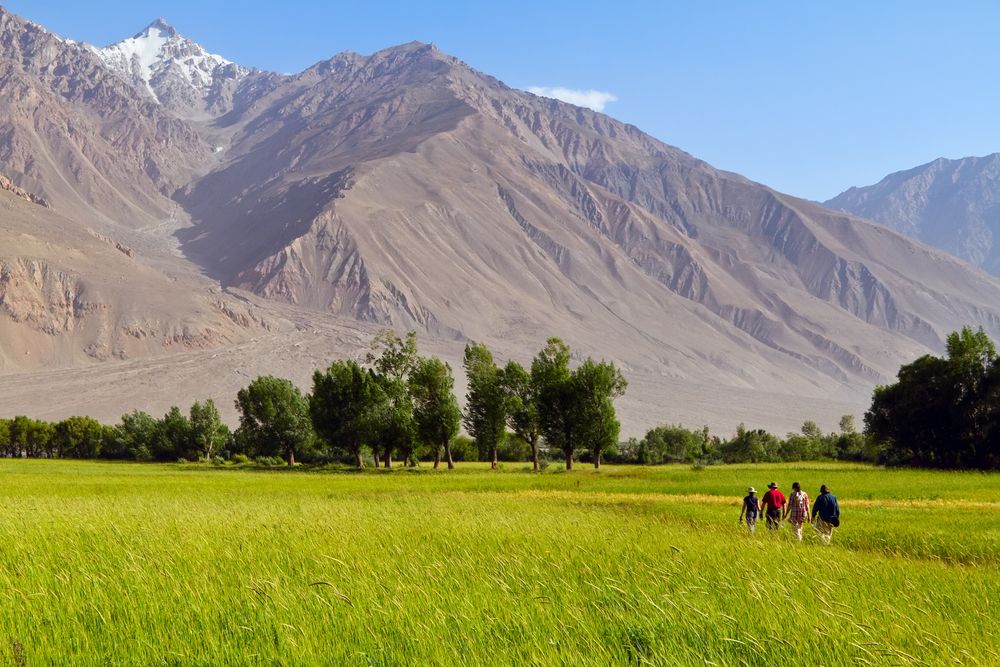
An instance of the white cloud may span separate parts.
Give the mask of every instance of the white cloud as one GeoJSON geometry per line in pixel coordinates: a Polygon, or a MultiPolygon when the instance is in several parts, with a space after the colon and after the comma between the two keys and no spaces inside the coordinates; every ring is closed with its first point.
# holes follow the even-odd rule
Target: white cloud
{"type": "Polygon", "coordinates": [[[594,90],[579,90],[562,87],[552,87],[532,86],[527,88],[528,92],[537,95],[557,99],[575,105],[589,108],[595,111],[602,112],[608,103],[617,101],[617,97],[609,92],[594,90]]]}

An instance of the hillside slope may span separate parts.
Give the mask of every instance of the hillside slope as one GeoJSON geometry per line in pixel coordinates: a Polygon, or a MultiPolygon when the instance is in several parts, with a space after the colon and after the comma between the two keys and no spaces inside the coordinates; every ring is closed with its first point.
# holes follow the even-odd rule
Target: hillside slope
{"type": "Polygon", "coordinates": [[[182,232],[185,251],[221,281],[275,299],[400,328],[417,327],[445,337],[537,341],[547,333],[559,333],[595,349],[602,342],[612,356],[639,368],[659,368],[676,380],[701,379],[764,389],[820,390],[836,383],[867,387],[891,375],[902,360],[940,346],[947,331],[969,321],[997,331],[1000,291],[995,281],[945,256],[872,224],[782,194],[711,166],[607,116],[514,90],[427,45],[413,43],[365,57],[346,53],[306,70],[256,101],[253,110],[226,115],[227,157],[221,167],[189,186],[178,198],[196,223],[182,232]]]}
{"type": "Polygon", "coordinates": [[[972,157],[956,160],[939,159],[912,169],[891,174],[878,183],[870,186],[852,188],[825,203],[829,207],[867,217],[918,240],[942,248],[966,261],[995,275],[1000,274],[1000,152],[983,157],[972,157]]]}
{"type": "Polygon", "coordinates": [[[245,338],[248,330],[263,330],[266,325],[256,312],[222,294],[213,292],[194,277],[170,276],[144,265],[131,249],[109,238],[91,231],[30,200],[29,196],[0,190],[0,326],[0,370],[65,367],[91,361],[118,360],[232,344],[245,338]]]}

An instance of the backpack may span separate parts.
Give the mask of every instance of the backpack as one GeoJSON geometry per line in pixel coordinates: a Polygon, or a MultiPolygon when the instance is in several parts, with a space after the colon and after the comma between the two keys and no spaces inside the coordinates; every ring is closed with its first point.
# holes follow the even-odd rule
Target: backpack
{"type": "Polygon", "coordinates": [[[756,517],[758,514],[758,498],[755,496],[746,496],[743,501],[746,512],[748,517],[752,516],[756,517]]]}

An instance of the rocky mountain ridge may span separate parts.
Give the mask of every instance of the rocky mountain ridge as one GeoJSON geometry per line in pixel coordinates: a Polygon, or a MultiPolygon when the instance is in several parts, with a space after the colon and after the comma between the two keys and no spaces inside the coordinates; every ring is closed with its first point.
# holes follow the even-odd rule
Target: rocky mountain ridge
{"type": "Polygon", "coordinates": [[[957,160],[938,159],[924,165],[889,175],[877,184],[865,187],[854,187],[826,202],[827,206],[872,219],[920,241],[942,248],[995,275],[1000,275],[1000,182],[1000,152],[982,157],[969,157],[957,160]]]}

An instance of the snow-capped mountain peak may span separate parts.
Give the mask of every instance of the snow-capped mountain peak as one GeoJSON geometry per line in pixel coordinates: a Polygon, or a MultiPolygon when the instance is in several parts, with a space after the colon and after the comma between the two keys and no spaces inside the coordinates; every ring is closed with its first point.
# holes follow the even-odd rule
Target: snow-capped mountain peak
{"type": "Polygon", "coordinates": [[[160,17],[151,23],[141,32],[134,36],[134,38],[146,37],[155,32],[160,34],[161,36],[170,37],[179,36],[175,28],[167,22],[165,18],[160,17]]]}
{"type": "Polygon", "coordinates": [[[180,35],[163,17],[157,19],[136,35],[104,48],[94,48],[94,52],[102,58],[106,65],[139,89],[147,92],[154,100],[184,116],[195,117],[205,115],[221,95],[230,95],[235,84],[252,71],[218,55],[210,53],[197,43],[180,35]]]}

